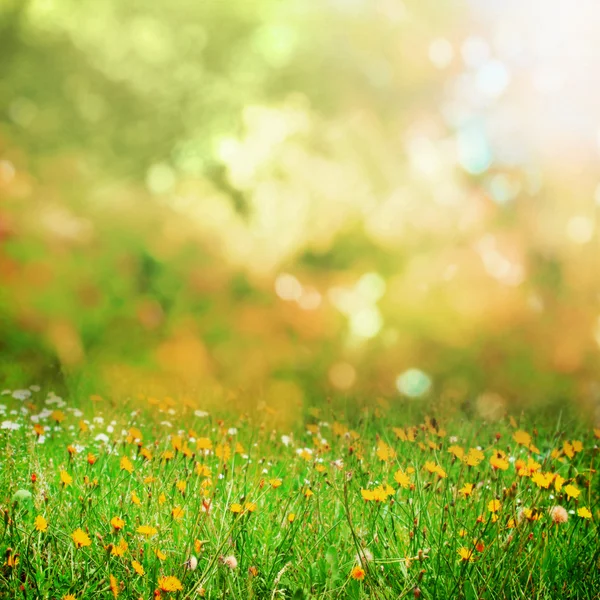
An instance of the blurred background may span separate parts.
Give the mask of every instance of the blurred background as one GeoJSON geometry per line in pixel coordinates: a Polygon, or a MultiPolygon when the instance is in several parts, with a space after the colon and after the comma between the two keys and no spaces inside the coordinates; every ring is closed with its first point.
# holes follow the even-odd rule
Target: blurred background
{"type": "Polygon", "coordinates": [[[600,8],[594,0],[467,1],[411,0],[179,0],[83,2],[79,0],[0,0],[0,388],[51,382],[85,394],[169,396],[190,399],[257,399],[271,407],[333,396],[435,398],[491,413],[515,404],[574,401],[589,408],[600,404],[600,247],[597,224],[600,207],[600,8]]]}

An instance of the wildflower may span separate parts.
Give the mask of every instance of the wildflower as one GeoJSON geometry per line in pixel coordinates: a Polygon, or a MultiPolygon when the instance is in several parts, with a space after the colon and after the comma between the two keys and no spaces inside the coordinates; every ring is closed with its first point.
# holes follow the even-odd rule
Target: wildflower
{"type": "Polygon", "coordinates": [[[475,448],[471,448],[463,459],[465,463],[469,466],[473,467],[478,465],[484,458],[484,454],[479,450],[475,448]]]}
{"type": "Polygon", "coordinates": [[[570,484],[566,486],[565,486],[564,490],[567,495],[569,499],[572,498],[577,498],[580,494],[580,490],[577,489],[574,485],[570,484]]]}
{"type": "Polygon", "coordinates": [[[120,463],[120,469],[129,472],[130,474],[132,473],[134,469],[133,465],[131,461],[128,457],[125,456],[121,458],[120,463]]]}
{"type": "Polygon", "coordinates": [[[503,470],[507,470],[509,466],[509,462],[503,457],[496,455],[490,458],[490,462],[491,466],[495,469],[503,470]]]}
{"type": "Polygon", "coordinates": [[[230,507],[230,511],[235,514],[238,514],[242,512],[243,510],[243,508],[241,504],[237,503],[233,503],[230,507]]]}
{"type": "Polygon", "coordinates": [[[585,519],[589,519],[588,520],[592,518],[592,514],[589,509],[585,507],[580,507],[577,511],[578,516],[585,519]]]}
{"type": "Polygon", "coordinates": [[[175,506],[172,510],[172,517],[177,520],[180,520],[184,515],[185,510],[181,508],[181,507],[175,506]]]}
{"type": "Polygon", "coordinates": [[[86,459],[89,465],[93,465],[97,460],[97,459],[93,454],[89,453],[88,454],[86,459]]]}
{"type": "Polygon", "coordinates": [[[280,479],[270,479],[269,482],[273,489],[274,488],[275,489],[281,486],[282,484],[282,480],[280,479]]]}
{"type": "Polygon", "coordinates": [[[34,427],[34,431],[38,437],[44,435],[45,431],[44,427],[40,424],[35,424],[34,427]]]}
{"type": "Polygon", "coordinates": [[[112,546],[111,551],[111,555],[120,557],[124,555],[128,548],[128,543],[123,539],[121,539],[118,544],[112,546]]]}
{"type": "Polygon", "coordinates": [[[352,569],[350,574],[353,579],[360,581],[362,581],[365,577],[366,572],[365,571],[361,566],[357,565],[352,568],[352,569]]]}
{"type": "Polygon", "coordinates": [[[135,491],[132,491],[131,494],[131,502],[137,505],[141,505],[141,501],[135,491]]]}
{"type": "Polygon", "coordinates": [[[188,559],[184,564],[184,565],[187,569],[192,571],[196,569],[197,567],[198,562],[197,558],[193,555],[191,555],[188,559]]]}
{"type": "Polygon", "coordinates": [[[288,518],[287,516],[288,522],[292,523],[295,519],[296,517],[295,513],[289,513],[288,518]]]}
{"type": "Polygon", "coordinates": [[[494,513],[500,510],[501,506],[502,506],[500,501],[496,499],[492,500],[488,503],[488,510],[493,513],[494,513]]]}
{"type": "Polygon", "coordinates": [[[459,491],[460,494],[465,498],[466,498],[472,495],[474,484],[470,483],[465,483],[465,484],[459,491]]]}
{"type": "Polygon", "coordinates": [[[86,532],[79,528],[73,532],[71,536],[77,548],[85,547],[91,545],[91,540],[86,532]]]}
{"type": "Polygon", "coordinates": [[[252,502],[246,502],[244,508],[245,511],[250,512],[250,513],[255,511],[257,507],[256,503],[252,502]]]}
{"type": "Polygon", "coordinates": [[[48,525],[46,520],[43,516],[39,515],[35,518],[34,524],[37,531],[44,532],[47,530],[48,525]]]}
{"type": "Polygon", "coordinates": [[[118,531],[124,528],[124,523],[123,519],[117,516],[116,516],[112,518],[110,522],[115,531],[118,531]]]}
{"type": "Polygon", "coordinates": [[[63,596],[61,600],[76,600],[76,597],[72,594],[67,594],[63,596]]]}
{"type": "Polygon", "coordinates": [[[138,561],[132,560],[132,566],[138,575],[142,576],[146,573],[145,572],[143,567],[138,561]]]}
{"type": "Polygon", "coordinates": [[[565,508],[561,506],[554,506],[549,510],[552,521],[557,524],[566,523],[568,520],[568,514],[565,508]]]}
{"type": "Polygon", "coordinates": [[[221,557],[220,561],[221,559],[222,564],[228,567],[232,570],[236,569],[238,565],[238,562],[235,556],[231,555],[226,557],[221,557]]]}
{"type": "Polygon", "coordinates": [[[145,525],[143,525],[137,528],[137,532],[141,534],[149,537],[157,534],[158,533],[157,529],[151,526],[145,525]]]}
{"type": "Polygon", "coordinates": [[[76,454],[77,454],[77,449],[74,445],[70,444],[67,447],[67,451],[71,457],[76,454]]]}
{"type": "Polygon", "coordinates": [[[546,473],[544,474],[538,471],[537,471],[531,476],[531,480],[540,488],[548,489],[554,477],[552,473],[546,473]]]}
{"type": "Polygon", "coordinates": [[[186,487],[186,481],[182,480],[178,481],[177,480],[176,486],[177,490],[183,494],[185,493],[186,487]]]}
{"type": "Polygon", "coordinates": [[[117,579],[112,575],[111,574],[109,578],[110,582],[109,586],[114,598],[116,599],[118,595],[119,591],[119,588],[117,579]]]}
{"type": "Polygon", "coordinates": [[[164,553],[159,549],[155,549],[155,554],[159,560],[164,561],[167,557],[165,553],[164,553]]]}
{"type": "Polygon", "coordinates": [[[455,459],[462,460],[464,457],[464,450],[461,446],[455,445],[453,445],[448,448],[448,452],[452,454],[457,458],[455,459]]]}
{"type": "Polygon", "coordinates": [[[406,489],[410,487],[411,481],[409,476],[401,469],[394,474],[394,479],[402,488],[406,489]]]}
{"type": "Polygon", "coordinates": [[[173,576],[163,576],[158,579],[158,585],[161,591],[167,592],[171,592],[180,591],[184,589],[179,579],[173,576]]]}
{"type": "Polygon", "coordinates": [[[513,438],[518,444],[528,447],[531,443],[531,435],[526,432],[522,430],[519,430],[514,433],[513,438]]]}
{"type": "Polygon", "coordinates": [[[66,487],[71,484],[73,480],[71,476],[68,472],[67,472],[63,470],[60,473],[60,479],[63,486],[66,487]]]}
{"type": "Polygon", "coordinates": [[[472,549],[464,548],[466,547],[462,547],[457,550],[461,560],[465,562],[472,562],[476,559],[472,556],[473,553],[472,549]]]}

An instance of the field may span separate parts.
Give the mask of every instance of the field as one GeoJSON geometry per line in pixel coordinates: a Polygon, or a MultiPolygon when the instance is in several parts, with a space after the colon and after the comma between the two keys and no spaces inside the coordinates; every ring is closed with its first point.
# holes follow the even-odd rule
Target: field
{"type": "Polygon", "coordinates": [[[596,471],[600,430],[563,417],[537,417],[531,413],[508,415],[491,424],[457,413],[445,422],[419,414],[417,409],[384,402],[303,408],[303,418],[291,429],[275,429],[276,411],[263,404],[245,414],[218,414],[167,398],[115,404],[95,396],[80,405],[34,386],[21,390],[5,390],[1,396],[0,547],[1,556],[0,597],[61,599],[100,598],[463,598],[598,598],[600,593],[599,480],[596,471]]]}

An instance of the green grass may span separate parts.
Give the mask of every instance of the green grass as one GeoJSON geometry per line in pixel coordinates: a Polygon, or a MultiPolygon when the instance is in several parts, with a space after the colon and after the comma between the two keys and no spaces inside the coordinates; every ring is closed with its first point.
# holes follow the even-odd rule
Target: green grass
{"type": "Polygon", "coordinates": [[[226,411],[197,417],[193,408],[169,402],[128,402],[114,407],[102,401],[63,402],[39,390],[23,401],[3,394],[0,436],[0,598],[141,598],[332,598],[590,598],[600,597],[600,516],[597,438],[592,427],[573,420],[509,416],[495,423],[455,418],[446,422],[415,418],[402,406],[357,405],[349,412],[306,407],[302,421],[284,430],[275,428],[276,417],[268,407],[235,416],[226,411]],[[484,458],[472,467],[459,455],[479,446],[484,458]],[[183,590],[157,592],[167,576],[177,577],[183,590]],[[550,511],[553,506],[565,507],[568,521],[554,524],[550,511]],[[77,548],[72,535],[79,528],[88,534],[90,544],[77,548]],[[40,515],[48,522],[45,532],[35,529],[40,515]],[[142,525],[156,529],[152,536],[137,532],[142,525]],[[38,415],[43,430],[35,431],[31,415],[38,415]],[[125,523],[119,531],[110,523],[115,516],[125,523]],[[492,466],[489,459],[500,454],[499,469],[492,466]],[[540,475],[547,474],[547,490],[540,475]],[[186,563],[198,561],[193,571],[186,563]]]}

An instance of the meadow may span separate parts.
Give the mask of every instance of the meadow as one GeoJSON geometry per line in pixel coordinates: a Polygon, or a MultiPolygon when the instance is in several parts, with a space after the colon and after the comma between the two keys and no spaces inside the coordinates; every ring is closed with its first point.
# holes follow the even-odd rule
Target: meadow
{"type": "Polygon", "coordinates": [[[302,409],[303,417],[291,428],[277,428],[277,410],[263,403],[242,414],[204,410],[194,403],[165,398],[143,398],[115,402],[96,396],[79,402],[35,387],[3,391],[0,397],[0,508],[0,597],[68,600],[88,598],[332,598],[589,598],[600,597],[599,479],[596,471],[600,431],[578,419],[516,412],[487,423],[477,416],[467,420],[460,411],[441,421],[415,407],[380,400],[369,403],[327,403],[302,409]]]}

